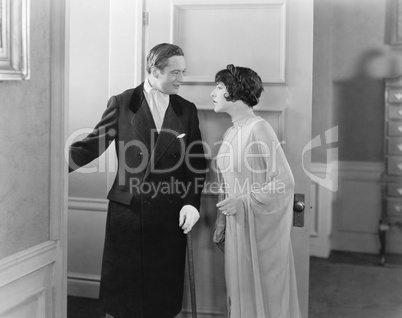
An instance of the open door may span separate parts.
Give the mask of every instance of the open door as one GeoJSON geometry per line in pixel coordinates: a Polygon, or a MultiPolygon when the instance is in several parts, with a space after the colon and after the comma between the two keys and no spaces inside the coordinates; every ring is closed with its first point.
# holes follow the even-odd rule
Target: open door
{"type": "MultiPolygon", "coordinates": [[[[174,43],[183,48],[186,59],[187,69],[185,84],[181,88],[179,94],[195,103],[199,109],[200,125],[204,141],[208,142],[212,150],[211,157],[215,154],[214,142],[220,140],[224,132],[231,123],[227,115],[214,113],[210,95],[213,89],[215,73],[229,64],[251,67],[259,73],[264,83],[264,92],[256,113],[270,122],[281,140],[296,182],[296,193],[304,194],[306,207],[310,207],[310,181],[304,170],[310,168],[310,155],[302,153],[311,136],[313,28],[313,0],[262,0],[258,1],[240,0],[225,1],[217,0],[196,1],[192,0],[145,0],[145,32],[144,55],[155,45],[162,42],[174,43]]],[[[223,257],[211,241],[216,199],[207,190],[203,197],[202,216],[199,224],[193,231],[198,311],[204,317],[221,316],[224,312],[225,300],[224,296],[223,257]]],[[[308,317],[309,251],[308,210],[304,211],[304,227],[293,227],[292,238],[300,304],[304,318],[308,317]]],[[[184,315],[189,315],[190,309],[189,299],[185,298],[184,315]]]]}

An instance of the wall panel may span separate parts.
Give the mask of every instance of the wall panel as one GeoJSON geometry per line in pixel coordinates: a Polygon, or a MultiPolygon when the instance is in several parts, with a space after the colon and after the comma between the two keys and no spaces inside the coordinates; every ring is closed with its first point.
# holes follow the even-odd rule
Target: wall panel
{"type": "MultiPolygon", "coordinates": [[[[332,249],[335,250],[370,253],[378,253],[380,246],[378,235],[378,225],[381,215],[381,176],[384,170],[383,164],[375,162],[342,162],[339,166],[339,191],[335,194],[335,198],[333,214],[333,227],[331,239],[332,249]]],[[[395,228],[391,228],[387,234],[387,252],[392,253],[402,253],[402,230],[395,228]]]]}
{"type": "Polygon", "coordinates": [[[213,75],[224,65],[230,63],[249,67],[258,71],[264,83],[285,83],[286,42],[286,1],[274,1],[267,3],[252,1],[243,2],[235,1],[222,1],[206,2],[177,0],[172,2],[171,35],[171,42],[182,47],[186,54],[186,61],[189,69],[185,82],[205,82],[214,83],[213,75]],[[260,45],[254,45],[257,39],[260,45]],[[229,29],[231,32],[222,32],[229,29]],[[215,48],[219,48],[218,52],[215,48]]]}
{"type": "Polygon", "coordinates": [[[0,317],[37,318],[48,318],[53,317],[53,289],[54,291],[53,281],[57,251],[58,247],[56,242],[49,241],[6,258],[0,262],[0,301],[0,317]]]}

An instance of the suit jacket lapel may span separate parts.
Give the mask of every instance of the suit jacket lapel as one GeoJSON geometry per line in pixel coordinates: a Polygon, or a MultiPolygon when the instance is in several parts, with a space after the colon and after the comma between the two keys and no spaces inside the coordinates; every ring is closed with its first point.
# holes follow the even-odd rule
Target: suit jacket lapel
{"type": "Polygon", "coordinates": [[[170,104],[166,112],[161,131],[157,140],[154,151],[155,157],[155,164],[158,162],[167,149],[177,136],[181,133],[182,129],[182,124],[179,118],[171,105],[170,104]]]}
{"type": "Polygon", "coordinates": [[[150,152],[152,151],[152,147],[151,132],[156,131],[156,127],[151,113],[147,102],[144,96],[143,91],[143,84],[135,89],[132,96],[130,104],[130,109],[133,111],[134,115],[131,121],[132,125],[150,152]]]}
{"type": "Polygon", "coordinates": [[[180,115],[181,111],[179,107],[175,102],[175,98],[171,98],[170,104],[166,112],[163,123],[162,128],[156,143],[155,147],[152,152],[150,162],[145,173],[144,180],[149,174],[152,167],[153,169],[166,151],[170,145],[177,137],[182,131],[183,127],[182,123],[178,115],[180,115]]]}

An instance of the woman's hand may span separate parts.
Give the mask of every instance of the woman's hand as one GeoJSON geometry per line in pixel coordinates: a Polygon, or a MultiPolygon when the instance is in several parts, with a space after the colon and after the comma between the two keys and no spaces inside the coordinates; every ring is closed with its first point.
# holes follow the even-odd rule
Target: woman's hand
{"type": "Polygon", "coordinates": [[[237,202],[235,198],[227,198],[217,203],[217,207],[224,215],[228,216],[236,214],[236,208],[237,202]]]}

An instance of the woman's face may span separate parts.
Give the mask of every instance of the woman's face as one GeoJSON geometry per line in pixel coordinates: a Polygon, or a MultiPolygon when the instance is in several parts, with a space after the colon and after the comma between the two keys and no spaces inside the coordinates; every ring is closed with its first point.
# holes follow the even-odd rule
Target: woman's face
{"type": "Polygon", "coordinates": [[[226,87],[223,83],[219,82],[218,82],[215,89],[212,91],[211,95],[213,100],[214,106],[214,111],[217,113],[224,112],[228,112],[229,107],[234,103],[231,102],[226,100],[226,96],[228,96],[228,93],[226,87]]]}

